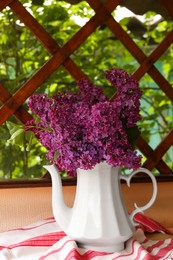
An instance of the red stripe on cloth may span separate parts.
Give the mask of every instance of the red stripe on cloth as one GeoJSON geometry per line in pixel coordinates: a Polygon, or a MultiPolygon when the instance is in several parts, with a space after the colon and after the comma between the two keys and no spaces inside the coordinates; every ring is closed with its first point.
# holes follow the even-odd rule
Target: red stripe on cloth
{"type": "Polygon", "coordinates": [[[131,246],[131,252],[127,254],[122,254],[114,258],[111,259],[113,260],[118,259],[124,257],[132,256],[135,250],[134,251],[135,247],[136,240],[133,240],[131,246]]]}
{"type": "Polygon", "coordinates": [[[109,255],[113,253],[102,252],[98,252],[89,250],[90,251],[87,251],[84,255],[86,258],[86,260],[88,259],[92,259],[93,257],[98,256],[109,255]]]}
{"type": "MultiPolygon", "coordinates": [[[[141,260],[158,260],[160,259],[155,256],[148,254],[141,260]]],[[[167,260],[172,260],[170,259],[164,259],[167,260]]]]}
{"type": "MultiPolygon", "coordinates": [[[[166,256],[168,253],[169,251],[171,256],[171,251],[173,254],[173,241],[172,239],[169,239],[170,242],[169,243],[166,247],[166,244],[164,247],[164,244],[166,240],[156,241],[156,243],[151,246],[147,247],[146,250],[148,254],[142,259],[144,260],[153,260],[157,259],[157,260],[162,258],[166,256]],[[157,249],[157,252],[156,253],[152,252],[156,249],[157,249]],[[159,248],[161,247],[163,246],[163,248],[159,248]]],[[[171,258],[168,258],[168,256],[164,259],[167,260],[171,260],[171,258]]],[[[172,253],[172,257],[173,255],[172,253]]]]}
{"type": "Polygon", "coordinates": [[[165,247],[162,248],[158,251],[157,255],[158,259],[163,258],[170,250],[171,256],[171,258],[167,258],[164,260],[168,259],[166,260],[171,259],[169,260],[173,259],[173,239],[170,239],[166,240],[170,242],[169,243],[166,247],[166,244],[165,247]]]}
{"type": "Polygon", "coordinates": [[[6,247],[4,246],[0,246],[0,251],[4,249],[6,249],[6,247]]]}
{"type": "Polygon", "coordinates": [[[19,231],[32,230],[40,227],[43,226],[53,223],[57,222],[53,219],[54,220],[50,221],[37,225],[31,227],[27,227],[23,228],[24,227],[20,228],[17,228],[9,230],[8,232],[13,231],[19,231]]]}
{"type": "MultiPolygon", "coordinates": [[[[82,257],[82,260],[89,260],[97,256],[103,256],[108,255],[113,253],[108,253],[92,251],[88,251],[81,255],[77,249],[75,248],[73,248],[63,260],[69,260],[73,259],[77,260],[81,260],[82,257]]],[[[62,250],[62,247],[56,250],[54,250],[50,252],[46,255],[41,257],[39,260],[44,260],[49,256],[59,252],[62,250]]],[[[69,240],[64,243],[63,248],[69,241],[70,243],[70,240],[69,240]]],[[[71,242],[72,241],[74,240],[71,240],[71,242]]]]}
{"type": "Polygon", "coordinates": [[[46,220],[44,221],[50,220],[54,220],[56,219],[52,216],[53,217],[49,217],[43,220],[46,220]]]}
{"type": "Polygon", "coordinates": [[[82,256],[82,260],[89,260],[97,256],[101,256],[110,255],[113,253],[101,252],[100,252],[89,250],[83,254],[81,255],[77,249],[75,248],[71,250],[64,260],[77,259],[79,259],[80,260],[82,256]]]}
{"type": "Polygon", "coordinates": [[[141,245],[138,249],[137,256],[133,259],[135,260],[139,260],[141,255],[143,251],[146,251],[147,254],[147,252],[141,245]]]}
{"type": "MultiPolygon", "coordinates": [[[[73,249],[69,251],[69,252],[63,260],[71,260],[69,259],[81,260],[81,257],[84,260],[89,260],[93,258],[94,257],[98,256],[102,256],[111,254],[113,253],[98,252],[89,250],[83,254],[81,255],[77,249],[78,248],[73,248],[73,249]]],[[[59,252],[68,244],[66,243],[74,242],[74,240],[72,239],[67,239],[69,240],[65,241],[63,245],[55,250],[53,250],[44,256],[40,257],[39,260],[45,260],[46,258],[59,252]]]]}
{"type": "Polygon", "coordinates": [[[158,248],[163,245],[165,241],[163,240],[159,240],[161,241],[156,241],[156,243],[151,246],[147,247],[146,251],[147,249],[147,252],[151,253],[154,249],[158,248]]]}
{"type": "Polygon", "coordinates": [[[63,245],[59,248],[55,250],[53,250],[45,255],[39,258],[39,260],[43,260],[47,258],[47,257],[56,253],[60,252],[67,243],[74,241],[75,240],[70,239],[72,240],[68,239],[70,240],[65,241],[63,245]]]}
{"type": "Polygon", "coordinates": [[[164,232],[164,233],[173,235],[173,232],[170,231],[161,225],[161,224],[154,220],[140,213],[137,213],[134,217],[135,222],[137,222],[144,231],[145,232],[151,233],[154,232],[164,232]]]}
{"type": "Polygon", "coordinates": [[[112,254],[113,253],[100,252],[92,251],[90,250],[81,255],[77,249],[75,248],[71,250],[64,260],[77,259],[79,259],[80,260],[82,256],[82,260],[89,260],[97,256],[103,256],[112,254]]]}
{"type": "Polygon", "coordinates": [[[37,237],[32,238],[19,243],[15,244],[2,248],[2,249],[6,248],[9,249],[13,249],[19,247],[29,246],[36,247],[34,246],[48,247],[52,246],[54,244],[65,236],[67,235],[62,231],[63,232],[58,232],[47,234],[42,235],[37,237]]]}

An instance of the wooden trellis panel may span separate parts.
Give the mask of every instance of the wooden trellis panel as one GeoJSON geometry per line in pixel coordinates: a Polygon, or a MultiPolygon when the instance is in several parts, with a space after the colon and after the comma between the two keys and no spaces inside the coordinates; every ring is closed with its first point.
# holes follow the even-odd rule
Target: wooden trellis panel
{"type": "MultiPolygon", "coordinates": [[[[116,7],[121,4],[121,0],[107,0],[104,4],[97,0],[87,0],[87,1],[91,8],[95,11],[95,15],[77,32],[72,37],[63,47],[60,47],[58,43],[46,31],[38,22],[24,7],[19,0],[0,0],[0,11],[8,6],[38,40],[48,51],[51,55],[50,59],[25,83],[12,96],[0,83],[0,100],[3,104],[0,108],[0,125],[4,123],[13,113],[21,122],[25,123],[31,116],[23,107],[24,102],[47,78],[51,76],[53,72],[61,66],[77,81],[83,77],[87,77],[83,71],[75,63],[70,57],[80,46],[100,25],[105,24],[138,62],[140,64],[138,68],[134,73],[135,78],[139,81],[143,77],[145,73],[148,73],[170,100],[173,101],[173,89],[171,85],[157,69],[154,64],[170,46],[173,42],[173,30],[168,33],[160,44],[154,50],[149,56],[146,56],[133,40],[114,18],[111,14],[116,7]]],[[[160,173],[169,174],[173,173],[173,172],[162,159],[164,155],[173,144],[173,127],[165,138],[161,142],[154,151],[143,138],[139,137],[137,142],[137,146],[141,152],[145,155],[147,159],[143,166],[149,169],[157,168],[160,173]]],[[[170,1],[159,0],[170,14],[173,18],[173,7],[170,1]]]]}

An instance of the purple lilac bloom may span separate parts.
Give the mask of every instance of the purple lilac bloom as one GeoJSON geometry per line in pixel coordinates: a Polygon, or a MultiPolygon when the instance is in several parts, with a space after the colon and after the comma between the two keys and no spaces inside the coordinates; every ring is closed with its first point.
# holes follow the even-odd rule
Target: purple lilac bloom
{"type": "Polygon", "coordinates": [[[120,69],[118,70],[114,68],[110,70],[105,72],[105,74],[106,78],[110,81],[112,85],[116,87],[118,93],[117,97],[115,101],[117,103],[121,110],[121,119],[125,121],[128,128],[136,125],[137,121],[141,120],[139,113],[140,102],[140,98],[142,93],[139,87],[138,82],[134,79],[132,75],[128,75],[124,70],[120,69]]]}
{"type": "Polygon", "coordinates": [[[126,130],[128,128],[134,127],[140,118],[139,111],[141,92],[137,83],[131,75],[120,69],[114,68],[104,73],[106,77],[117,90],[117,95],[115,100],[111,101],[105,96],[101,87],[95,85],[90,81],[86,79],[82,79],[78,82],[79,92],[63,91],[55,95],[51,98],[44,94],[36,94],[30,97],[28,105],[31,110],[39,119],[27,122],[26,129],[34,132],[39,140],[48,150],[47,157],[51,163],[55,163],[60,170],[66,170],[69,175],[76,176],[76,168],[90,169],[100,162],[105,160],[113,166],[123,166],[129,168],[135,169],[139,167],[141,158],[134,150],[133,145],[129,142],[126,130]]]}

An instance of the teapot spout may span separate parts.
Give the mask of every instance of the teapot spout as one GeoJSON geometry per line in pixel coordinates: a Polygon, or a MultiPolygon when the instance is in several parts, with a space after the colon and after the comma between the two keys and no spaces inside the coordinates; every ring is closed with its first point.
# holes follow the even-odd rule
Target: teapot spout
{"type": "Polygon", "coordinates": [[[70,222],[71,217],[71,213],[72,209],[66,206],[63,195],[62,184],[61,178],[58,170],[56,166],[52,164],[53,165],[48,165],[42,166],[49,172],[51,176],[52,184],[52,208],[54,217],[56,221],[60,227],[65,233],[68,228],[68,226],[70,222]]]}

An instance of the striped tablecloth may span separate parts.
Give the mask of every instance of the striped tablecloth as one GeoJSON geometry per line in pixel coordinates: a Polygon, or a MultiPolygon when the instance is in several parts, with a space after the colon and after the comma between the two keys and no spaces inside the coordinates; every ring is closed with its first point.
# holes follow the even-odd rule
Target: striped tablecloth
{"type": "Polygon", "coordinates": [[[14,259],[29,260],[70,260],[74,259],[81,260],[79,259],[87,260],[91,259],[96,260],[111,260],[115,259],[122,260],[128,259],[137,260],[152,260],[156,259],[169,260],[173,259],[173,238],[162,240],[150,240],[146,238],[145,233],[155,231],[169,233],[169,231],[151,219],[145,217],[141,214],[136,214],[136,220],[139,224],[133,237],[126,242],[125,250],[120,252],[108,253],[102,253],[79,248],[73,239],[65,235],[64,231],[61,231],[53,218],[46,219],[25,227],[12,230],[6,232],[0,233],[0,260],[14,259]]]}

